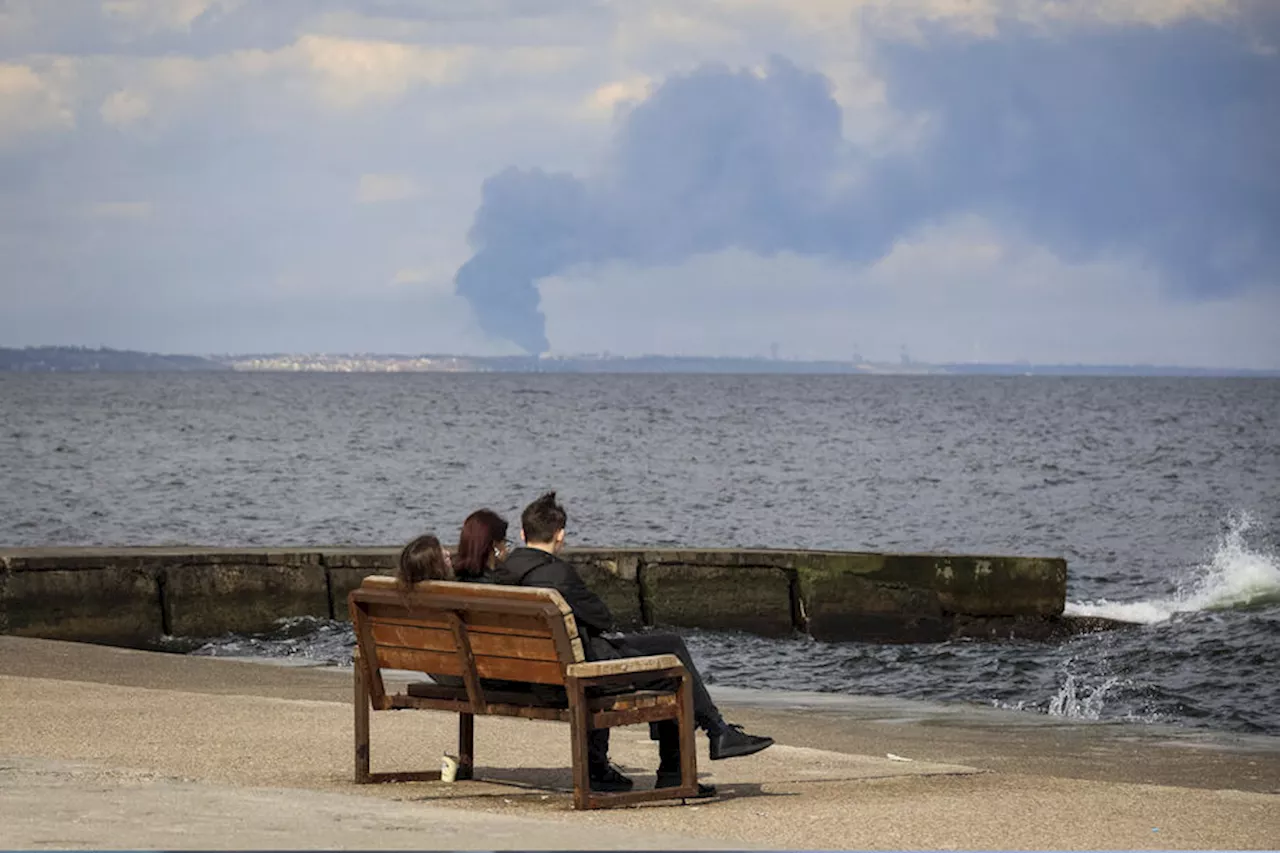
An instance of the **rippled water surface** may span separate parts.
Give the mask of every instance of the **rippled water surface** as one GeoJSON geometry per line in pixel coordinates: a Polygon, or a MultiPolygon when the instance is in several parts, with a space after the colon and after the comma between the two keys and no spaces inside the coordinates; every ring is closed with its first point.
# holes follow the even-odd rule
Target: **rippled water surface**
{"type": "MultiPolygon", "coordinates": [[[[1070,716],[1145,719],[1280,734],[1280,567],[1275,544],[1280,519],[1280,381],[1260,379],[1170,379],[1007,377],[164,374],[0,376],[0,542],[7,544],[395,544],[429,529],[451,537],[467,511],[486,504],[510,516],[544,488],[557,488],[569,507],[571,540],[579,544],[801,547],[1062,555],[1070,561],[1069,610],[1133,621],[1133,630],[1059,644],[967,643],[892,647],[695,633],[690,638],[710,676],[724,684],[858,692],[990,703],[1070,716]]],[[[337,626],[293,625],[274,638],[224,638],[206,650],[344,655],[345,633],[337,626]]]]}

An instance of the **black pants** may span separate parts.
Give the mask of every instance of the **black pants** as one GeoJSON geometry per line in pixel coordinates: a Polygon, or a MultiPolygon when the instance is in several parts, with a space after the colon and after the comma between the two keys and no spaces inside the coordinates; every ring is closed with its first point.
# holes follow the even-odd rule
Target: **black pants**
{"type": "MultiPolygon", "coordinates": [[[[678,657],[690,675],[692,685],[695,725],[707,731],[714,731],[723,725],[723,721],[683,640],[678,634],[655,632],[639,634],[628,634],[607,640],[619,657],[637,657],[662,654],[672,654],[678,657]]],[[[679,767],[679,729],[675,720],[665,720],[654,725],[659,740],[660,766],[664,769],[674,769],[679,767]]],[[[604,768],[608,762],[609,733],[606,728],[589,732],[588,749],[589,765],[594,768],[604,768]]],[[[636,687],[668,688],[670,680],[661,680],[657,683],[637,682],[636,687]]]]}

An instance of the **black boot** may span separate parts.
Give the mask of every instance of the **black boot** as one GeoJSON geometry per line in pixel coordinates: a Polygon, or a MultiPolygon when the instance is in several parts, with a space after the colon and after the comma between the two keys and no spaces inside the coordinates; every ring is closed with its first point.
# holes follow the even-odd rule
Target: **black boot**
{"type": "MultiPolygon", "coordinates": [[[[660,767],[657,774],[655,789],[670,788],[678,787],[681,783],[681,772],[678,768],[670,771],[665,770],[660,767]]],[[[716,796],[717,790],[714,785],[698,783],[695,798],[708,798],[716,796]]]]}
{"type": "Polygon", "coordinates": [[[590,787],[592,791],[602,793],[616,793],[630,791],[634,785],[633,780],[623,774],[610,763],[602,768],[591,768],[590,773],[590,787]]]}
{"type": "Polygon", "coordinates": [[[774,743],[772,738],[747,734],[740,725],[726,724],[714,734],[709,734],[711,760],[717,760],[750,755],[765,749],[774,743]]]}

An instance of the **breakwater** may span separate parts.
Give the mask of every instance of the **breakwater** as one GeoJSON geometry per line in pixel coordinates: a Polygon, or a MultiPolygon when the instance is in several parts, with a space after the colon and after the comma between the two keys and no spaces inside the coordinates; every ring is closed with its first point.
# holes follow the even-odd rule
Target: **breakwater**
{"type": "MultiPolygon", "coordinates": [[[[820,640],[931,642],[957,637],[1049,639],[1108,626],[1104,620],[1063,616],[1067,576],[1066,561],[1060,558],[729,549],[570,549],[564,555],[579,567],[588,584],[610,605],[622,629],[654,625],[748,632],[771,638],[804,632],[820,640]]],[[[279,619],[304,616],[345,620],[347,593],[369,575],[393,573],[398,548],[44,548],[0,549],[0,633],[141,646],[164,636],[202,637],[269,630],[279,619]]]]}

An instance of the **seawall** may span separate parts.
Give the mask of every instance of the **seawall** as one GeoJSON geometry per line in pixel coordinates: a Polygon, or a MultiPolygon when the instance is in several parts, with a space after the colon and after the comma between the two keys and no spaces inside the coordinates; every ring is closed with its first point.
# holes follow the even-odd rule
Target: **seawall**
{"type": "MultiPolygon", "coordinates": [[[[579,566],[588,584],[607,601],[623,629],[652,625],[745,631],[771,637],[803,632],[823,641],[934,642],[956,637],[1049,639],[1110,626],[1104,621],[1063,618],[1067,574],[1066,561],[1060,558],[765,550],[570,549],[564,555],[579,566]]],[[[0,634],[143,646],[165,635],[195,637],[269,630],[278,619],[304,616],[345,620],[347,593],[370,574],[392,574],[399,548],[254,548],[145,547],[139,548],[0,548],[0,634]]]]}

